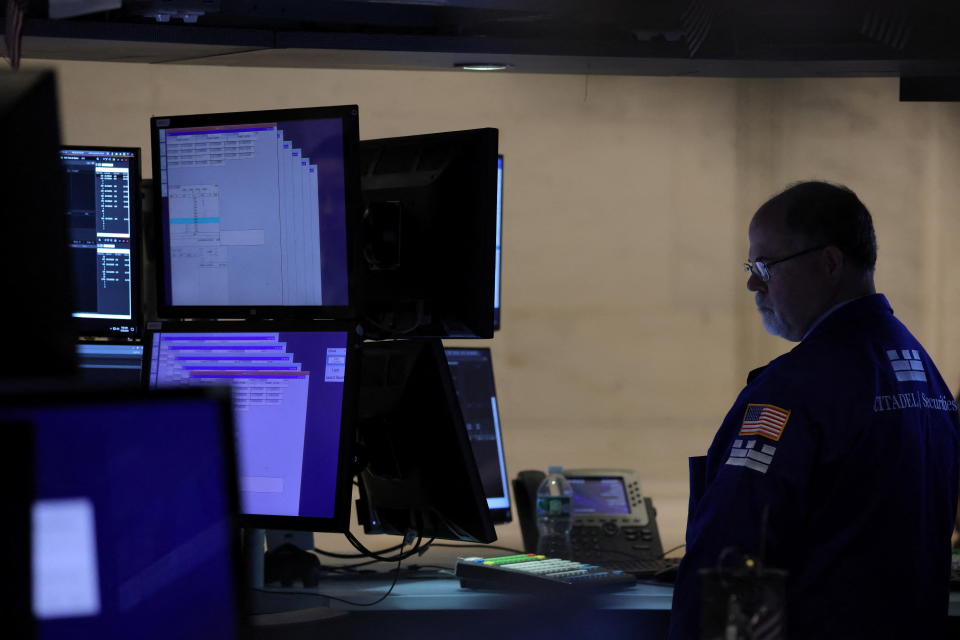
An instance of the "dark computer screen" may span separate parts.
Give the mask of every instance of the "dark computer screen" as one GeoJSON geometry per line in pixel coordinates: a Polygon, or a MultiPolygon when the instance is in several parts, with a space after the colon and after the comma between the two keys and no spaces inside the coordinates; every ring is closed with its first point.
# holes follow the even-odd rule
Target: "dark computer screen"
{"type": "Polygon", "coordinates": [[[78,376],[80,380],[93,386],[116,386],[139,387],[142,382],[141,374],[143,346],[139,344],[116,344],[78,343],[77,348],[78,376]]]}
{"type": "Polygon", "coordinates": [[[139,333],[141,316],[140,273],[140,150],[135,148],[63,146],[59,153],[65,176],[66,209],[70,236],[69,245],[73,268],[75,318],[79,335],[114,337],[136,337],[139,333]]]}
{"type": "Polygon", "coordinates": [[[469,439],[475,458],[492,518],[495,523],[511,522],[510,499],[497,400],[490,349],[484,348],[448,348],[445,352],[469,439]]]}
{"type": "Polygon", "coordinates": [[[238,562],[234,516],[237,498],[229,406],[224,396],[196,390],[192,393],[88,392],[82,394],[48,392],[41,396],[6,398],[0,407],[0,422],[24,421],[35,428],[36,496],[32,511],[32,606],[41,640],[134,637],[145,639],[235,637],[238,629],[238,562]]]}
{"type": "Polygon", "coordinates": [[[156,331],[148,331],[145,373],[150,387],[227,386],[232,387],[238,445],[242,522],[250,526],[321,531],[345,531],[349,512],[350,477],[349,458],[352,443],[350,386],[353,339],[346,327],[327,331],[279,331],[253,327],[189,326],[166,326],[156,331]]]}
{"type": "Polygon", "coordinates": [[[158,305],[161,318],[200,317],[210,318],[289,315],[304,317],[334,317],[349,314],[350,230],[359,198],[359,176],[355,162],[358,126],[357,106],[348,106],[152,118],[154,194],[158,236],[164,246],[158,257],[158,305]]]}
{"type": "Polygon", "coordinates": [[[494,330],[500,330],[501,294],[502,242],[503,204],[504,166],[504,157],[499,155],[497,161],[497,197],[495,269],[494,296],[494,330]]]}

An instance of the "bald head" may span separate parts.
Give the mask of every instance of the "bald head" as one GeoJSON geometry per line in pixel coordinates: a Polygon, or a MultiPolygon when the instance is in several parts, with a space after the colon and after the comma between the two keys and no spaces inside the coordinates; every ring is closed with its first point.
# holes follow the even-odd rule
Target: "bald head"
{"type": "Polygon", "coordinates": [[[853,191],[844,186],[820,181],[809,181],[794,184],[762,205],[753,218],[770,218],[781,222],[785,232],[800,243],[835,246],[843,253],[849,266],[868,271],[874,271],[877,255],[876,239],[871,215],[853,191]]]}

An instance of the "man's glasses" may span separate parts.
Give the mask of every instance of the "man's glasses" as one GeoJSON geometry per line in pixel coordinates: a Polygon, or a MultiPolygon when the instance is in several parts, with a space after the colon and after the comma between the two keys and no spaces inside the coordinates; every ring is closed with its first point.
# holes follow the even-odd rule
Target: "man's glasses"
{"type": "Polygon", "coordinates": [[[743,267],[746,272],[751,273],[765,282],[769,281],[771,276],[770,272],[770,268],[775,265],[812,252],[826,248],[827,245],[822,245],[803,250],[797,253],[775,260],[767,260],[761,257],[754,260],[748,260],[744,263],[743,267]]]}

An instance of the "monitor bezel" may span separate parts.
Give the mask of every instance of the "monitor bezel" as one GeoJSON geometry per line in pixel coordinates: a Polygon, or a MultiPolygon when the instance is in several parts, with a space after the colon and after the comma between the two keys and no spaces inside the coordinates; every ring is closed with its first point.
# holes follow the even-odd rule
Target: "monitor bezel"
{"type": "Polygon", "coordinates": [[[142,387],[150,389],[150,377],[153,352],[154,334],[168,332],[204,332],[219,333],[242,332],[313,332],[324,333],[339,332],[347,334],[347,360],[345,370],[336,483],[334,494],[334,514],[330,517],[286,516],[263,514],[250,514],[242,512],[242,500],[238,506],[238,522],[242,527],[253,528],[339,533],[348,532],[352,491],[353,465],[352,461],[355,432],[355,412],[359,358],[358,347],[360,340],[354,323],[340,321],[288,322],[279,323],[263,320],[255,321],[211,322],[197,321],[171,321],[148,323],[144,338],[143,365],[141,369],[142,387]]]}
{"type": "MultiPolygon", "coordinates": [[[[502,471],[504,484],[503,488],[507,503],[506,508],[489,508],[491,518],[496,525],[512,523],[513,500],[510,493],[510,483],[503,443],[503,434],[502,423],[500,419],[500,403],[496,388],[496,382],[494,373],[492,352],[489,347],[458,346],[450,346],[444,345],[444,352],[446,357],[451,350],[460,351],[469,351],[482,352],[486,355],[492,384],[497,401],[496,420],[495,427],[498,433],[498,453],[503,461],[502,471]]],[[[456,379],[453,386],[457,386],[456,379]]]]}
{"type": "MultiPolygon", "coordinates": [[[[61,144],[59,153],[88,151],[97,152],[109,151],[124,152],[132,152],[130,171],[130,274],[130,291],[131,317],[129,321],[134,329],[131,333],[109,331],[104,325],[117,321],[111,319],[72,317],[79,341],[88,340],[105,339],[118,343],[138,342],[142,335],[144,323],[142,285],[142,240],[143,228],[141,193],[142,171],[142,149],[138,147],[61,144]]],[[[60,161],[62,167],[63,160],[61,156],[60,161]]]]}
{"type": "Polygon", "coordinates": [[[498,212],[496,245],[494,293],[495,295],[493,317],[493,328],[495,332],[501,330],[501,320],[503,271],[502,267],[503,257],[502,245],[504,212],[505,159],[503,154],[498,154],[498,191],[499,197],[497,205],[498,212]]]}
{"type": "Polygon", "coordinates": [[[355,317],[357,300],[356,229],[361,203],[359,159],[359,112],[357,104],[333,106],[162,116],[150,117],[152,151],[153,209],[154,213],[152,226],[158,243],[156,262],[156,308],[159,319],[286,319],[295,320],[346,319],[355,317]],[[163,207],[162,187],[159,182],[161,166],[159,136],[159,129],[242,124],[253,124],[257,122],[311,120],[315,119],[341,119],[343,139],[346,270],[348,301],[343,305],[314,305],[292,306],[266,305],[176,305],[167,300],[168,247],[164,241],[165,213],[163,207]]]}
{"type": "MultiPolygon", "coordinates": [[[[208,387],[168,388],[151,390],[134,388],[106,389],[80,389],[63,385],[56,385],[50,389],[21,392],[0,392],[0,405],[7,407],[29,406],[46,407],[97,404],[106,404],[195,400],[209,400],[218,405],[220,417],[221,449],[224,461],[227,519],[229,530],[238,533],[242,525],[238,517],[240,506],[236,449],[233,421],[233,413],[229,395],[220,389],[208,387]]],[[[248,627],[242,614],[249,610],[249,592],[244,581],[246,576],[239,535],[230,535],[228,545],[234,577],[232,581],[233,599],[235,604],[234,619],[238,640],[250,638],[248,627]]],[[[43,623],[36,621],[37,628],[43,623]]]]}

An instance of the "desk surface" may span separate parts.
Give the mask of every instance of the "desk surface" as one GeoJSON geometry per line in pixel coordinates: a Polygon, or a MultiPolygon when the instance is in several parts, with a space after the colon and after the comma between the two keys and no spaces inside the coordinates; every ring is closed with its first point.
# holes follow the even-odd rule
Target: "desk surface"
{"type": "MultiPolygon", "coordinates": [[[[254,592],[253,604],[255,613],[271,613],[305,607],[322,607],[342,611],[435,611],[502,610],[529,603],[531,599],[523,594],[463,589],[456,578],[400,579],[390,596],[373,606],[363,606],[380,598],[390,586],[393,577],[379,575],[371,578],[338,578],[322,582],[317,589],[269,589],[254,592]],[[351,603],[337,601],[325,596],[346,599],[351,603]]],[[[673,588],[669,585],[641,583],[618,591],[585,596],[590,607],[601,610],[668,611],[671,607],[673,588]]],[[[949,614],[960,618],[960,592],[951,592],[949,614]]]]}

